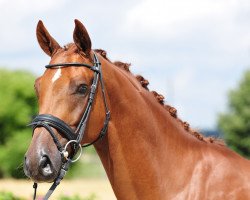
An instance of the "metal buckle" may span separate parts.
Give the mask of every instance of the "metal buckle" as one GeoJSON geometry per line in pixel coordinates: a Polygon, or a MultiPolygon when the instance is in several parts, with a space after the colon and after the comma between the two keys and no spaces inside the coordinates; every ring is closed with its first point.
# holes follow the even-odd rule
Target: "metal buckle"
{"type": "Polygon", "coordinates": [[[66,160],[69,161],[67,160],[71,160],[71,162],[75,162],[79,160],[82,154],[82,146],[79,144],[78,143],[78,141],[76,140],[71,140],[67,142],[62,152],[61,152],[66,160]],[[80,153],[79,155],[76,159],[72,159],[72,160],[68,158],[69,154],[67,150],[68,145],[72,143],[74,143],[78,144],[79,145],[80,153]]]}

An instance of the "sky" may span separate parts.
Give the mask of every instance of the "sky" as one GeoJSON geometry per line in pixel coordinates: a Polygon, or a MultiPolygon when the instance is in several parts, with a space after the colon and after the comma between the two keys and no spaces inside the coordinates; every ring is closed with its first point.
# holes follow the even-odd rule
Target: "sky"
{"type": "Polygon", "coordinates": [[[0,66],[12,69],[24,69],[34,72],[37,76],[42,74],[44,67],[49,61],[49,57],[42,52],[36,40],[35,30],[38,20],[42,20],[52,36],[62,45],[73,41],[74,19],[79,19],[86,27],[91,37],[93,48],[101,48],[106,50],[110,59],[114,61],[119,60],[131,63],[131,69],[133,73],[143,75],[150,83],[150,89],[157,91],[165,96],[166,103],[175,106],[181,119],[189,122],[193,129],[216,129],[218,115],[226,111],[228,103],[228,92],[237,86],[244,73],[250,66],[250,0],[128,0],[124,1],[110,0],[101,1],[95,0],[88,1],[82,0],[42,0],[0,0],[0,46],[0,66]]]}

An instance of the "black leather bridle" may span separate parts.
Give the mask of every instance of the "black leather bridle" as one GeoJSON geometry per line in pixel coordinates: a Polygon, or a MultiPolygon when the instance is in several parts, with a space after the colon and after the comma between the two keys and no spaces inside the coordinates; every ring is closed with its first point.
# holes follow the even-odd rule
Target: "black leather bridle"
{"type": "MultiPolygon", "coordinates": [[[[107,132],[109,120],[110,120],[110,110],[109,110],[106,98],[102,72],[101,68],[101,64],[98,59],[97,55],[94,52],[94,64],[93,66],[83,63],[63,63],[46,65],[45,67],[48,69],[55,69],[69,67],[86,67],[94,72],[94,76],[93,80],[89,94],[88,101],[84,112],[75,131],[66,123],[62,120],[52,115],[46,114],[41,114],[35,117],[33,121],[28,125],[33,127],[33,133],[36,128],[41,127],[45,128],[50,134],[61,155],[62,165],[59,173],[57,177],[54,181],[52,185],[47,193],[44,198],[45,200],[48,199],[60,182],[64,177],[71,163],[74,162],[73,158],[79,150],[83,150],[80,148],[89,146],[93,144],[99,140],[104,137],[107,132]],[[100,132],[98,137],[92,142],[81,146],[81,142],[83,138],[86,127],[90,114],[98,85],[99,81],[101,87],[102,95],[105,108],[105,115],[106,113],[104,124],[100,132]],[[68,143],[63,147],[59,141],[53,129],[56,129],[59,134],[68,140],[68,143]],[[70,144],[72,148],[72,152],[70,156],[66,147],[70,144]]],[[[33,187],[35,190],[33,199],[35,200],[36,196],[37,183],[34,183],[33,187]]]]}

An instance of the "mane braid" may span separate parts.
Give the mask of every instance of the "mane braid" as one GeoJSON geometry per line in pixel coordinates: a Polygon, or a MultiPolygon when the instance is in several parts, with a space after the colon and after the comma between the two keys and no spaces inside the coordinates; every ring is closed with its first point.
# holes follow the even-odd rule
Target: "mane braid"
{"type": "MultiPolygon", "coordinates": [[[[218,144],[219,145],[225,146],[225,144],[223,140],[218,138],[210,137],[206,137],[204,136],[200,133],[196,131],[191,129],[189,124],[188,122],[184,122],[180,119],[178,118],[177,113],[177,109],[169,105],[165,104],[164,97],[164,96],[160,94],[155,91],[151,91],[151,92],[159,103],[169,112],[169,114],[179,122],[187,132],[195,137],[199,140],[203,142],[210,143],[218,144]]],[[[105,50],[101,49],[95,49],[94,51],[98,53],[105,59],[111,63],[129,73],[134,76],[130,71],[130,69],[129,69],[131,65],[130,63],[126,63],[119,61],[111,62],[110,59],[107,58],[107,53],[105,50]]],[[[149,83],[149,81],[144,78],[144,77],[140,75],[136,75],[135,77],[144,89],[148,90],[149,91],[148,87],[149,83]]]]}
{"type": "Polygon", "coordinates": [[[149,81],[145,79],[145,78],[140,75],[137,75],[136,78],[141,84],[143,88],[144,88],[149,91],[148,87],[147,86],[149,85],[149,81]]]}

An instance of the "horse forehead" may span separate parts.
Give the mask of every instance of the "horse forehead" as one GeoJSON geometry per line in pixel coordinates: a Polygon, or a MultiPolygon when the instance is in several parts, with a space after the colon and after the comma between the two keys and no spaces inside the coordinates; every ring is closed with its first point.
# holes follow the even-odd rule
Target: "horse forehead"
{"type": "Polygon", "coordinates": [[[67,84],[73,80],[77,79],[78,81],[80,78],[82,79],[87,82],[88,82],[91,80],[92,76],[92,74],[90,70],[86,68],[82,67],[60,67],[62,68],[52,69],[47,69],[42,78],[43,79],[42,84],[47,87],[54,87],[67,84]]]}
{"type": "Polygon", "coordinates": [[[48,72],[49,70],[49,74],[46,79],[46,80],[53,84],[59,81],[65,84],[66,82],[70,81],[71,78],[76,76],[76,75],[80,73],[80,69],[76,68],[75,69],[73,68],[67,67],[69,68],[60,68],[60,67],[56,69],[49,69],[48,72]]]}
{"type": "MultiPolygon", "coordinates": [[[[60,67],[56,69],[47,69],[44,75],[47,83],[47,81],[51,84],[53,84],[62,80],[65,82],[63,83],[65,83],[71,79],[71,78],[84,73],[85,75],[89,72],[84,68],[80,67],[70,68],[72,67],[60,68],[60,67]]],[[[50,64],[69,63],[87,63],[87,61],[77,53],[71,51],[61,50],[59,52],[54,55],[50,62],[50,64]]]]}

